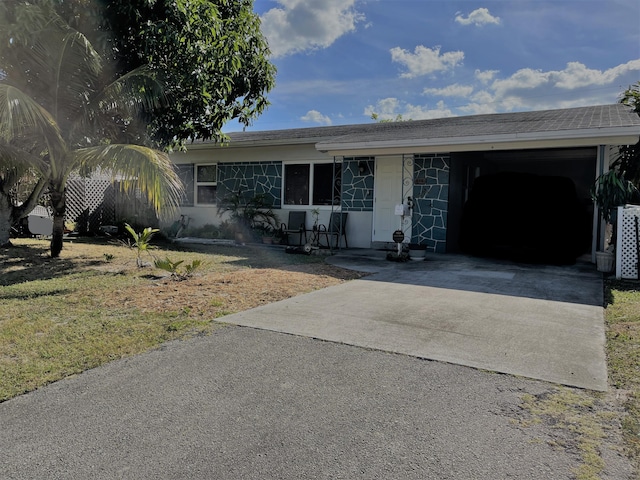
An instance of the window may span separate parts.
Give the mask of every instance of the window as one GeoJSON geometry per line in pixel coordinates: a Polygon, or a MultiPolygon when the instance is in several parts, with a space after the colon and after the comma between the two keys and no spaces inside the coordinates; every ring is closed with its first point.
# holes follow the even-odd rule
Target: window
{"type": "Polygon", "coordinates": [[[184,191],[180,199],[180,206],[193,206],[194,202],[194,164],[183,164],[181,165],[175,165],[176,172],[178,176],[182,182],[184,187],[184,191]]]}
{"type": "Polygon", "coordinates": [[[209,164],[207,165],[196,165],[196,204],[203,205],[216,204],[217,172],[217,164],[209,164]]]}
{"type": "Polygon", "coordinates": [[[309,182],[310,164],[292,164],[285,166],[285,196],[284,203],[290,205],[309,205],[309,182]]]}
{"type": "Polygon", "coordinates": [[[333,205],[339,205],[341,189],[341,164],[325,163],[306,164],[284,164],[284,205],[333,205]]]}

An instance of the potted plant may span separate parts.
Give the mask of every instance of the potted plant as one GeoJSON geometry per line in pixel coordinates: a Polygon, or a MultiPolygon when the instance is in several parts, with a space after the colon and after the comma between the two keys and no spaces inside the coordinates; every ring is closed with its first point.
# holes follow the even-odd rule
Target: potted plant
{"type": "Polygon", "coordinates": [[[605,244],[603,250],[596,252],[596,263],[598,271],[607,272],[612,272],[614,263],[616,208],[630,202],[633,197],[638,192],[632,181],[626,180],[616,167],[598,177],[592,190],[591,194],[602,218],[606,224],[605,244]]]}
{"type": "Polygon", "coordinates": [[[422,244],[414,243],[410,243],[408,248],[409,250],[409,259],[416,261],[424,260],[426,256],[426,245],[422,244]]]}
{"type": "Polygon", "coordinates": [[[261,226],[256,228],[256,232],[257,230],[260,234],[261,238],[263,244],[270,244],[274,243],[275,231],[274,229],[268,226],[261,226]]]}

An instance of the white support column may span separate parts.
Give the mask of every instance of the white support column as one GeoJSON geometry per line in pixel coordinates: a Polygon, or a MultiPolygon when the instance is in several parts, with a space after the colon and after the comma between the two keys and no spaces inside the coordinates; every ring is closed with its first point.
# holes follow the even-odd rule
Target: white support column
{"type": "MultiPolygon", "coordinates": [[[[594,202],[593,222],[592,233],[592,262],[595,263],[595,252],[604,249],[604,245],[606,232],[606,226],[601,217],[597,207],[594,202]]],[[[611,148],[607,145],[599,145],[597,151],[596,168],[594,184],[598,177],[609,170],[611,148]]]]}
{"type": "MultiPolygon", "coordinates": [[[[407,205],[409,197],[414,201],[414,191],[413,193],[415,160],[413,155],[403,154],[402,161],[402,196],[401,200],[403,205],[407,205]]],[[[402,215],[401,225],[401,229],[405,235],[405,243],[411,243],[412,239],[412,209],[407,216],[402,215]]]]}

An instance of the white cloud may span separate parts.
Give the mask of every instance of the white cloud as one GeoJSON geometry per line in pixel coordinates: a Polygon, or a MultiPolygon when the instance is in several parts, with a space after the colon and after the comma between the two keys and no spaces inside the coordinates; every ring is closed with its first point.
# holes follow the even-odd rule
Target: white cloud
{"type": "Polygon", "coordinates": [[[496,113],[498,112],[494,104],[476,103],[471,103],[459,108],[460,111],[466,114],[471,114],[469,115],[478,114],[485,114],[496,113]]]}
{"type": "Polygon", "coordinates": [[[333,123],[329,117],[322,114],[316,110],[309,110],[307,114],[300,118],[302,121],[307,122],[315,123],[323,125],[330,125],[333,123]]]}
{"type": "Polygon", "coordinates": [[[600,70],[590,69],[580,62],[569,62],[564,70],[544,72],[540,70],[524,69],[519,70],[508,78],[495,80],[491,86],[497,96],[502,97],[526,90],[530,91],[538,88],[570,90],[587,87],[601,86],[611,84],[624,75],[631,72],[640,72],[640,59],[636,59],[606,70],[600,70]]]}
{"type": "Polygon", "coordinates": [[[464,53],[461,51],[456,51],[440,54],[441,47],[437,46],[432,49],[418,44],[413,53],[399,47],[395,47],[390,50],[393,61],[404,65],[408,71],[400,76],[406,78],[414,78],[420,76],[427,75],[435,72],[451,70],[464,61],[464,53]]]}
{"type": "Polygon", "coordinates": [[[273,57],[276,58],[300,52],[330,47],[339,37],[355,30],[358,23],[364,20],[364,15],[354,9],[357,0],[278,0],[279,8],[274,8],[264,13],[261,19],[261,29],[268,41],[273,57]]]}
{"type": "Polygon", "coordinates": [[[495,76],[500,72],[497,70],[486,70],[482,71],[478,69],[476,69],[474,73],[475,78],[481,82],[481,83],[486,84],[495,78],[495,76]]]}
{"type": "Polygon", "coordinates": [[[603,85],[612,83],[620,76],[632,71],[640,71],[640,59],[637,59],[604,71],[590,69],[580,62],[569,62],[565,70],[558,72],[550,72],[553,80],[558,88],[572,89],[592,85],[603,85]]]}
{"type": "Polygon", "coordinates": [[[465,18],[462,14],[458,13],[455,18],[456,22],[462,25],[469,25],[473,24],[477,26],[483,26],[489,24],[500,24],[501,21],[499,17],[496,17],[490,14],[489,10],[486,8],[478,8],[472,12],[465,18]]]}
{"type": "Polygon", "coordinates": [[[468,97],[474,90],[474,86],[466,85],[453,84],[442,88],[426,88],[423,90],[423,94],[427,95],[449,97],[468,97]]]}
{"type": "Polygon", "coordinates": [[[489,92],[485,90],[483,90],[475,93],[470,99],[474,102],[481,104],[493,103],[495,100],[495,96],[493,95],[489,92]]]}
{"type": "MultiPolygon", "coordinates": [[[[592,69],[579,62],[569,62],[563,70],[544,71],[527,68],[518,70],[506,78],[496,78],[499,72],[495,70],[475,71],[476,84],[467,85],[453,84],[439,88],[424,88],[423,94],[438,98],[455,97],[466,99],[469,103],[455,107],[455,113],[479,114],[521,110],[536,110],[558,108],[566,108],[615,102],[616,98],[611,93],[618,94],[628,85],[636,81],[640,72],[640,58],[605,70],[592,69]]],[[[392,118],[399,113],[408,118],[411,105],[401,105],[398,99],[387,99],[386,103],[378,103],[375,111],[383,118],[392,118]]],[[[430,113],[439,112],[448,117],[451,111],[441,101],[435,109],[422,108],[410,118],[432,118],[430,113]]]]}
{"type": "Polygon", "coordinates": [[[373,113],[377,114],[379,120],[396,120],[399,116],[404,120],[415,120],[450,117],[455,114],[441,101],[436,104],[435,108],[429,108],[428,105],[420,106],[401,101],[396,98],[391,97],[379,100],[375,105],[370,105],[365,108],[364,113],[367,117],[371,117],[373,113]]]}
{"type": "MultiPolygon", "coordinates": [[[[640,58],[605,70],[592,69],[579,62],[569,62],[563,70],[546,71],[530,69],[520,69],[507,78],[496,78],[487,88],[477,91],[470,98],[472,103],[458,108],[461,112],[473,114],[520,110],[537,110],[549,108],[564,108],[614,102],[611,98],[611,89],[602,87],[608,86],[618,88],[618,83],[625,83],[638,77],[640,70],[640,58]]],[[[483,79],[476,70],[476,78],[483,79]]]]}
{"type": "Polygon", "coordinates": [[[544,72],[527,68],[518,70],[512,75],[505,79],[497,79],[492,83],[491,88],[493,90],[500,96],[504,96],[512,91],[523,90],[531,90],[549,84],[549,72],[544,72]]]}

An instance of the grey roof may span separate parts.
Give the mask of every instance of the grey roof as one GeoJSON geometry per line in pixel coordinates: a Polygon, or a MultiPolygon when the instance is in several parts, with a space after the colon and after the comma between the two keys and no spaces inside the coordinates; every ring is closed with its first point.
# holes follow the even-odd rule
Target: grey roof
{"type": "Polygon", "coordinates": [[[509,135],[542,132],[553,132],[601,129],[614,129],[618,127],[636,127],[640,136],[640,117],[628,107],[621,104],[612,104],[564,109],[524,112],[462,116],[436,119],[321,127],[249,132],[238,132],[229,134],[231,146],[247,142],[254,143],[317,143],[317,149],[338,144],[395,141],[406,141],[426,139],[443,139],[459,137],[479,137],[497,135],[509,135]]]}

